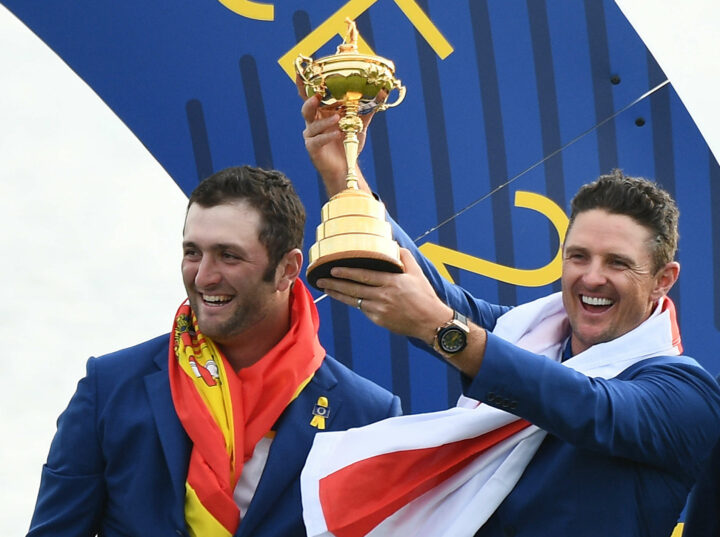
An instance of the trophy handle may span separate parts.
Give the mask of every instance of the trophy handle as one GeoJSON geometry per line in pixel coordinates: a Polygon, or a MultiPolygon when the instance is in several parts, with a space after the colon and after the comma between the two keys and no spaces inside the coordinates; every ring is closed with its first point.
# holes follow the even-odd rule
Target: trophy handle
{"type": "Polygon", "coordinates": [[[295,67],[296,71],[304,82],[308,85],[312,85],[312,84],[305,74],[306,69],[310,66],[313,62],[312,58],[307,57],[301,54],[299,54],[295,61],[295,67]]]}
{"type": "Polygon", "coordinates": [[[325,90],[324,77],[320,80],[319,84],[317,80],[313,82],[311,79],[306,76],[307,70],[312,68],[314,64],[313,59],[300,54],[299,54],[295,61],[295,67],[296,71],[304,83],[306,95],[310,97],[311,93],[309,92],[310,88],[314,93],[319,93],[324,96],[325,90]]]}
{"type": "Polygon", "coordinates": [[[378,105],[377,111],[383,111],[396,106],[400,104],[404,100],[406,92],[406,87],[402,85],[401,81],[397,79],[394,80],[393,88],[389,91],[398,90],[397,98],[394,102],[390,103],[386,101],[378,105]]]}

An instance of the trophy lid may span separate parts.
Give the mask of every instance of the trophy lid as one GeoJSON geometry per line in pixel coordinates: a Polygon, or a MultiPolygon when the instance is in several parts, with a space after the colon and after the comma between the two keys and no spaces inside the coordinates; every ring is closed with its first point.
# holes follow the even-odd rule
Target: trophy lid
{"type": "Polygon", "coordinates": [[[387,68],[394,74],[395,66],[391,60],[379,56],[359,53],[357,42],[359,34],[355,22],[348,17],[344,20],[348,26],[347,31],[343,39],[343,43],[338,46],[335,54],[330,55],[314,60],[314,64],[324,65],[349,62],[374,63],[383,65],[387,68]]]}

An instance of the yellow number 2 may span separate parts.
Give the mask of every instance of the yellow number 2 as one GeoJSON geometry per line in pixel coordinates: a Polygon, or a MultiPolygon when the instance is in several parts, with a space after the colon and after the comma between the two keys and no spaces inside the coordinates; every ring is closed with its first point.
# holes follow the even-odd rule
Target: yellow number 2
{"type": "Polygon", "coordinates": [[[539,287],[553,282],[560,277],[562,266],[562,246],[568,226],[568,218],[562,209],[550,199],[537,193],[522,191],[517,191],[515,195],[515,206],[534,210],[546,216],[554,226],[558,233],[559,247],[555,257],[545,266],[534,269],[520,269],[499,264],[432,243],[424,243],[418,249],[432,262],[443,277],[453,283],[453,279],[445,266],[453,266],[477,273],[503,282],[526,287],[539,287]]]}

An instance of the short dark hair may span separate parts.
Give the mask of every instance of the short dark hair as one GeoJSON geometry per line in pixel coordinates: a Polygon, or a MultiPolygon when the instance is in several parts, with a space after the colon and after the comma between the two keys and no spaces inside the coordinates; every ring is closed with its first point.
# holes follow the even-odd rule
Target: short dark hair
{"type": "Polygon", "coordinates": [[[290,180],[281,171],[264,169],[248,166],[228,167],[203,180],[190,195],[188,209],[194,203],[207,208],[243,200],[260,212],[262,219],[259,240],[266,248],[269,260],[268,270],[264,276],[267,281],[272,279],[275,269],[283,255],[295,248],[302,249],[304,229],[306,216],[304,207],[290,180]]]}
{"type": "Polygon", "coordinates": [[[615,169],[610,174],[601,176],[595,181],[582,186],[571,202],[571,214],[568,228],[568,232],[578,214],[593,209],[602,209],[612,214],[626,215],[649,230],[653,238],[651,250],[656,271],[674,259],[677,250],[679,237],[678,228],[679,210],[671,195],[654,182],[643,178],[626,176],[622,171],[615,169]]]}

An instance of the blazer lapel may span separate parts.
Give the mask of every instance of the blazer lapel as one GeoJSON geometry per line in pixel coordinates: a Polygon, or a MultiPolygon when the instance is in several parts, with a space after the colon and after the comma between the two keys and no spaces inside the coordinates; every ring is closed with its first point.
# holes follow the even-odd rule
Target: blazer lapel
{"type": "Polygon", "coordinates": [[[269,513],[285,490],[299,481],[300,474],[318,429],[310,424],[313,418],[313,409],[321,396],[328,399],[329,416],[326,420],[326,428],[329,429],[342,403],[341,396],[334,394],[332,389],[338,380],[322,365],[311,381],[285,411],[277,423],[276,432],[262,476],[247,512],[235,536],[242,537],[253,535],[258,525],[269,517],[269,513]]]}
{"type": "Polygon", "coordinates": [[[154,359],[160,370],[145,377],[145,386],[153,413],[158,433],[172,483],[172,488],[176,497],[172,504],[180,507],[179,515],[184,519],[185,484],[191,449],[191,443],[176,413],[171,395],[167,365],[168,359],[167,350],[158,354],[154,359]]]}

